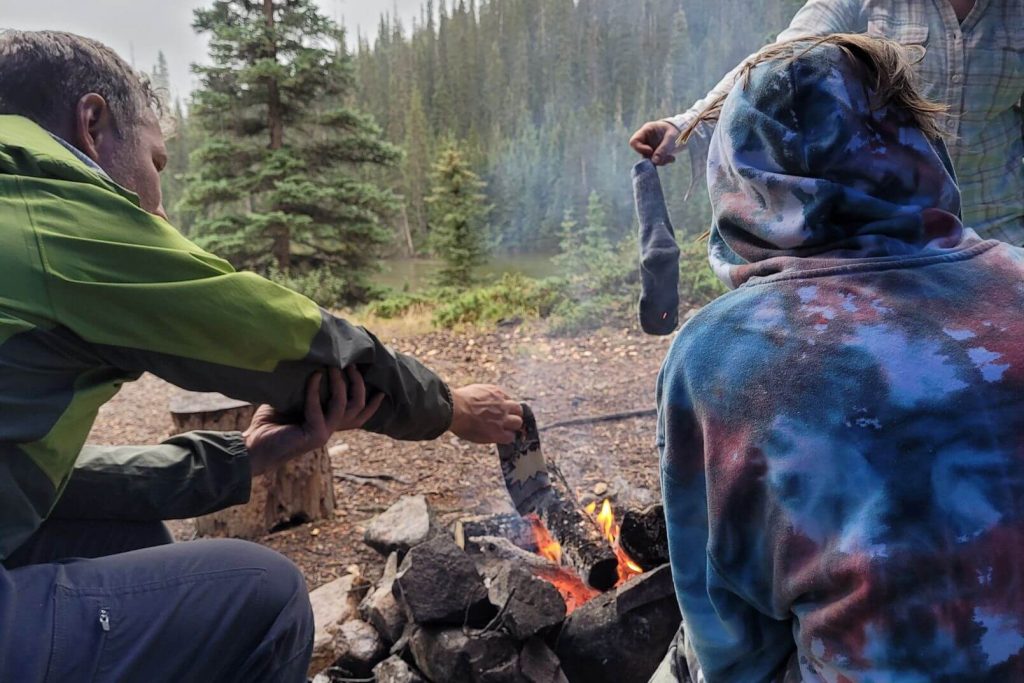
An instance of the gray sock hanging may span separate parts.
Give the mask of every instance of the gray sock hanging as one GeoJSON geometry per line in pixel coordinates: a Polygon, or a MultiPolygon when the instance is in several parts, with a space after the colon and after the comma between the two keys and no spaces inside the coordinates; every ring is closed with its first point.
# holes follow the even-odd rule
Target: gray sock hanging
{"type": "Polygon", "coordinates": [[[678,325],[680,252],[669,216],[656,166],[650,160],[644,159],[635,165],[632,171],[633,188],[639,227],[640,268],[642,289],[639,301],[639,321],[644,332],[654,335],[667,335],[672,333],[678,325]]]}

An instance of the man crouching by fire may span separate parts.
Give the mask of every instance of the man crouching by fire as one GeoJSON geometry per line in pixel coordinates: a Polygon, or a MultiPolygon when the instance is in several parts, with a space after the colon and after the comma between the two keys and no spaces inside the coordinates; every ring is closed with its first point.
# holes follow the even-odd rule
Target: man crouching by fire
{"type": "Polygon", "coordinates": [[[716,681],[1006,681],[1024,677],[1024,249],[981,239],[959,220],[960,195],[937,123],[943,110],[922,98],[911,79],[909,59],[898,44],[861,36],[837,35],[773,46],[759,54],[723,102],[707,165],[714,214],[708,254],[715,273],[733,290],[709,305],[680,332],[664,364],[658,387],[661,464],[673,573],[685,624],[674,661],[666,661],[656,678],[716,681]]]}
{"type": "Polygon", "coordinates": [[[477,385],[451,390],[434,372],[308,300],[252,273],[242,273],[184,238],[168,223],[161,207],[159,175],[167,157],[149,90],[122,58],[95,41],[64,33],[8,31],[0,40],[0,681],[304,682],[312,648],[312,615],[303,577],[289,560],[262,546],[233,539],[172,544],[161,519],[196,516],[248,500],[252,475],[323,445],[335,430],[362,428],[400,439],[433,439],[448,430],[472,442],[511,442],[522,423],[520,406],[497,387],[477,385]],[[82,449],[98,409],[125,383],[147,371],[191,390],[216,391],[263,406],[246,433],[191,432],[154,447],[82,449]]]}

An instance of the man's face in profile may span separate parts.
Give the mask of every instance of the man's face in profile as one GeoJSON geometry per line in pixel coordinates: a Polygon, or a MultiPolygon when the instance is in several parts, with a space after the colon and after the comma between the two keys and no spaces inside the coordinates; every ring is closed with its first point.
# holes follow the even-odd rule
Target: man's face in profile
{"type": "Polygon", "coordinates": [[[99,164],[115,182],[139,195],[141,208],[166,219],[166,214],[162,205],[162,194],[159,174],[167,164],[168,157],[162,131],[156,116],[148,107],[139,121],[131,127],[125,126],[122,134],[106,136],[106,143],[97,146],[99,164]]]}

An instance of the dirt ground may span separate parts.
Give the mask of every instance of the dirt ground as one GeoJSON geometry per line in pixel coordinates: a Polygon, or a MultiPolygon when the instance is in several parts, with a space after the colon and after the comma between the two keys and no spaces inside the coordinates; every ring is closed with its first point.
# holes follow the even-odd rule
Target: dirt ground
{"type": "MultiPolygon", "coordinates": [[[[370,577],[379,575],[381,559],[361,541],[366,522],[404,494],[425,493],[445,524],[462,516],[511,510],[494,448],[465,443],[449,434],[433,442],[402,443],[363,432],[345,432],[332,440],[337,508],[334,518],[297,526],[265,536],[261,542],[287,555],[303,569],[311,589],[345,573],[355,563],[370,577]],[[358,483],[344,475],[388,475],[395,479],[358,483]]],[[[670,339],[648,337],[634,329],[608,329],[576,338],[551,338],[522,327],[489,331],[432,332],[385,339],[393,348],[420,358],[454,386],[472,382],[498,383],[532,406],[540,426],[560,420],[654,407],[655,380],[670,339]]],[[[644,418],[554,429],[541,434],[545,453],[556,458],[567,478],[580,495],[604,483],[618,502],[647,503],[658,498],[657,456],[654,447],[655,419],[644,418]]],[[[118,396],[102,408],[89,441],[108,445],[153,443],[167,437],[171,428],[168,400],[177,389],[148,374],[138,382],[125,386],[118,396]]],[[[175,532],[187,536],[189,525],[177,523],[175,532]]]]}

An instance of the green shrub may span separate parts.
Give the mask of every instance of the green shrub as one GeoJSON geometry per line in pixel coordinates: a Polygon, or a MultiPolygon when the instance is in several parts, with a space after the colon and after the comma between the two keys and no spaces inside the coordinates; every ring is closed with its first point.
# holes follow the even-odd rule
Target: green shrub
{"type": "Polygon", "coordinates": [[[568,336],[595,329],[612,324],[623,324],[632,314],[632,300],[625,297],[604,295],[585,300],[565,299],[556,307],[548,320],[548,330],[551,334],[568,336]]]}
{"type": "Polygon", "coordinates": [[[440,290],[434,295],[439,304],[434,315],[434,321],[438,326],[447,328],[460,324],[492,323],[499,320],[517,317],[548,317],[561,297],[563,282],[557,279],[536,280],[514,273],[505,275],[495,284],[460,292],[452,290],[440,290]]]}
{"type": "MultiPolygon", "coordinates": [[[[318,268],[303,272],[285,273],[272,266],[267,273],[267,277],[273,281],[306,296],[322,306],[330,308],[338,306],[352,297],[353,289],[353,284],[336,273],[326,268],[318,268]]],[[[364,290],[364,298],[370,298],[371,293],[364,290]]]]}
{"type": "Polygon", "coordinates": [[[681,244],[680,273],[680,298],[693,306],[702,306],[728,291],[724,284],[715,276],[708,261],[706,241],[688,239],[681,244]]]}
{"type": "Polygon", "coordinates": [[[396,292],[392,291],[387,293],[379,300],[372,302],[365,307],[366,313],[385,319],[394,319],[405,315],[411,310],[418,307],[427,307],[432,306],[436,303],[430,296],[423,294],[411,294],[407,292],[396,292]]]}

